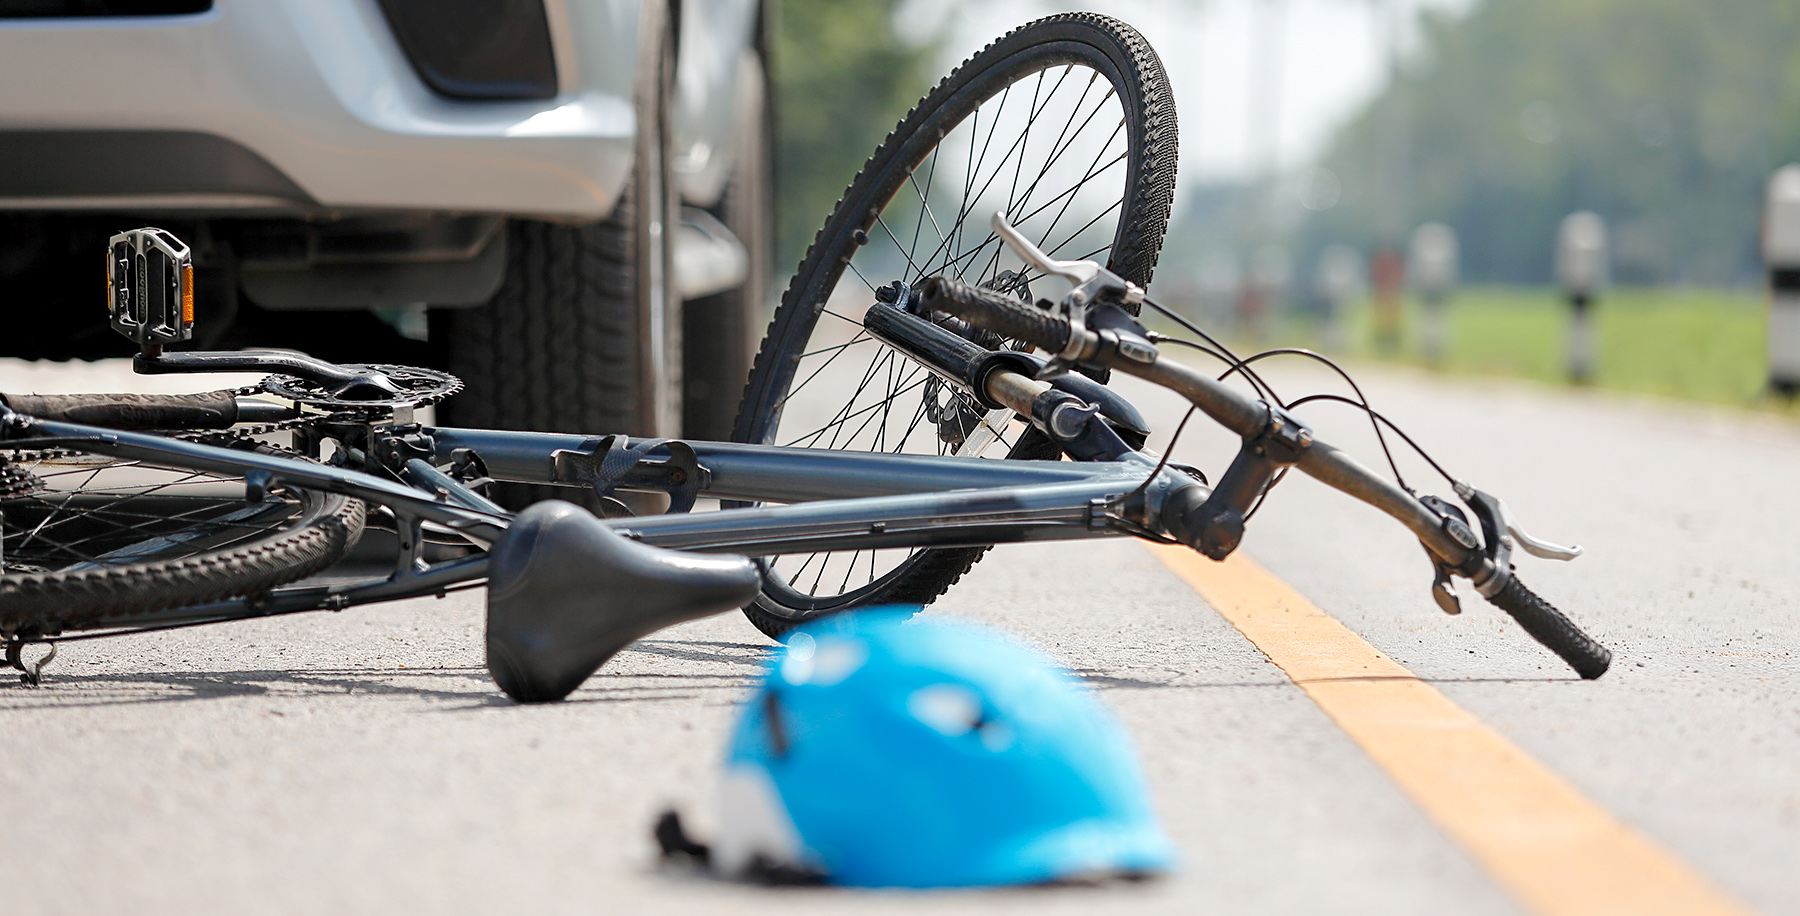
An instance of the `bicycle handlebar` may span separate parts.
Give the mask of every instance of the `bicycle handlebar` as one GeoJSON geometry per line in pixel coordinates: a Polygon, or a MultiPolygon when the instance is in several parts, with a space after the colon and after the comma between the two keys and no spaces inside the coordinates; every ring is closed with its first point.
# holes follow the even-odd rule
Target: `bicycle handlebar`
{"type": "Polygon", "coordinates": [[[122,429],[226,429],[240,421],[240,409],[233,391],[223,390],[198,394],[168,395],[127,393],[109,394],[0,394],[0,403],[16,412],[47,420],[87,424],[122,429]]]}
{"type": "MultiPolygon", "coordinates": [[[[1341,450],[1316,439],[1302,453],[1295,467],[1313,478],[1385,512],[1411,530],[1437,559],[1482,586],[1499,580],[1504,584],[1486,599],[1515,618],[1526,631],[1588,680],[1600,676],[1610,666],[1611,653],[1581,630],[1561,612],[1525,587],[1510,568],[1499,569],[1477,548],[1471,548],[1453,537],[1441,518],[1412,495],[1384,479],[1341,450]]],[[[1244,423],[1245,414],[1263,411],[1255,424],[1266,423],[1267,408],[1224,386],[1220,381],[1183,365],[1159,359],[1146,365],[1124,360],[1109,361],[1108,365],[1179,392],[1201,409],[1241,435],[1254,435],[1260,427],[1244,423]]]]}
{"type": "MultiPolygon", "coordinates": [[[[1218,380],[1181,364],[1161,359],[1151,349],[1148,360],[1138,359],[1094,332],[1073,326],[1069,320],[1002,293],[975,287],[950,278],[932,277],[921,286],[921,304],[931,310],[953,314],[975,325],[1050,351],[1101,364],[1176,391],[1223,426],[1247,439],[1263,434],[1273,415],[1268,404],[1247,397],[1218,380]]],[[[1509,569],[1498,569],[1486,555],[1452,537],[1442,518],[1410,494],[1374,473],[1345,452],[1315,439],[1300,454],[1295,467],[1318,480],[1387,513],[1410,529],[1439,561],[1484,586],[1504,577],[1503,586],[1487,599],[1513,617],[1532,636],[1563,659],[1584,678],[1597,678],[1610,665],[1610,652],[1588,636],[1558,610],[1525,587],[1509,569]]]]}
{"type": "Polygon", "coordinates": [[[1509,614],[1535,639],[1563,659],[1584,679],[1594,679],[1605,673],[1611,662],[1611,652],[1589,636],[1551,604],[1534,593],[1515,576],[1509,576],[1504,586],[1486,599],[1509,614]]]}
{"type": "Polygon", "coordinates": [[[231,389],[193,394],[91,393],[45,395],[0,393],[0,406],[37,419],[129,430],[174,430],[227,429],[238,423],[266,423],[290,420],[299,416],[297,408],[239,395],[231,389]]]}
{"type": "Polygon", "coordinates": [[[958,316],[981,328],[1030,343],[1051,353],[1061,352],[1067,345],[1072,329],[1067,320],[1029,305],[1014,297],[949,278],[934,277],[926,280],[921,287],[922,302],[926,308],[958,316]]]}

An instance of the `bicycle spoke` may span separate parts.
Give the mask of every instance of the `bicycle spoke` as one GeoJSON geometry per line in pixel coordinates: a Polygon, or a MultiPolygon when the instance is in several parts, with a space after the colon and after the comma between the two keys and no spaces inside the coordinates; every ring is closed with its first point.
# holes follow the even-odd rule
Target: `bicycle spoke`
{"type": "MultiPolygon", "coordinates": [[[[1043,234],[1047,236],[1061,216],[1073,202],[1077,193],[1091,180],[1111,169],[1115,165],[1126,160],[1129,150],[1121,153],[1105,165],[1097,168],[1091,168],[1071,186],[1043,203],[1036,208],[1020,215],[1015,214],[1016,225],[1024,225],[1031,219],[1059,202],[1063,203],[1063,210],[1058,213],[1043,234]]],[[[954,264],[964,259],[979,255],[993,244],[995,258],[999,254],[998,236],[990,232],[978,246],[926,271],[926,275],[940,274],[954,264]]],[[[1106,148],[1095,156],[1095,162],[1105,155],[1106,148]]],[[[1047,253],[1055,254],[1054,249],[1045,249],[1047,253]]],[[[964,276],[960,270],[958,276],[964,276]]]]}
{"type": "MultiPolygon", "coordinates": [[[[892,231],[887,225],[884,219],[878,216],[877,221],[878,224],[898,249],[903,247],[892,231]]],[[[903,250],[901,253],[908,263],[909,267],[914,268],[916,279],[923,279],[923,274],[917,274],[917,265],[913,263],[911,253],[903,250]]]]}
{"type": "MultiPolygon", "coordinates": [[[[856,400],[854,395],[834,419],[821,427],[799,437],[803,440],[808,438],[815,439],[825,431],[879,408],[881,403],[872,404],[850,412],[850,408],[854,407],[856,400]]],[[[898,356],[897,352],[889,348],[883,358],[884,362],[898,356]]],[[[905,390],[922,386],[925,382],[921,380],[908,388],[894,392],[894,396],[905,393],[905,390]]],[[[864,383],[858,387],[856,394],[860,394],[867,387],[868,377],[866,374],[864,383]]],[[[878,366],[871,365],[871,374],[878,366]]]]}
{"type": "Polygon", "coordinates": [[[157,528],[167,529],[175,522],[174,527],[195,527],[202,524],[212,530],[235,527],[250,532],[266,530],[266,526],[231,523],[221,517],[190,521],[197,513],[221,510],[220,504],[208,504],[175,514],[148,514],[118,511],[111,506],[86,510],[78,513],[68,513],[59,521],[50,521],[39,530],[40,537],[47,537],[46,533],[66,524],[75,524],[85,520],[110,524],[111,528],[73,541],[57,542],[63,548],[72,549],[83,543],[144,533],[157,528]],[[120,518],[142,520],[134,524],[127,524],[114,520],[120,518]]]}
{"type": "Polygon", "coordinates": [[[816,378],[835,360],[845,351],[840,350],[826,360],[824,364],[815,368],[812,373],[804,380],[791,388],[789,392],[777,403],[776,408],[778,410],[785,406],[788,401],[797,394],[809,383],[816,378]]]}
{"type": "MultiPolygon", "coordinates": [[[[910,361],[905,361],[906,365],[912,367],[912,372],[905,378],[909,379],[918,374],[926,375],[918,383],[902,388],[897,388],[891,381],[888,390],[890,394],[870,407],[870,413],[856,431],[846,438],[845,446],[854,441],[878,415],[872,412],[875,408],[880,410],[884,429],[887,416],[893,402],[903,393],[916,387],[923,387],[930,377],[928,372],[910,361]]],[[[893,358],[889,362],[889,379],[893,377],[895,364],[903,361],[896,350],[893,358]]]]}
{"type": "Polygon", "coordinates": [[[254,505],[244,503],[242,478],[189,469],[162,467],[135,460],[54,456],[34,459],[25,465],[43,488],[6,499],[3,532],[6,569],[40,572],[67,571],[150,562],[165,562],[200,552],[226,549],[280,529],[299,505],[292,499],[279,496],[254,505]]]}
{"type": "Polygon", "coordinates": [[[862,551],[854,551],[846,565],[844,577],[837,590],[841,593],[848,590],[850,581],[855,571],[857,559],[861,556],[862,551]]]}
{"type": "Polygon", "coordinates": [[[846,343],[828,346],[802,354],[800,358],[804,359],[825,353],[844,349],[860,343],[875,342],[875,339],[859,333],[857,337],[846,343]]]}
{"type": "MultiPolygon", "coordinates": [[[[1050,173],[1051,167],[1073,146],[1081,131],[1085,129],[1114,96],[1114,92],[1110,88],[1083,121],[1080,127],[1071,134],[1070,129],[1073,124],[1074,115],[1066,122],[1057,142],[1053,142],[1051,154],[1041,168],[1036,182],[1014,202],[1009,197],[1009,212],[1018,207],[1023,207],[1025,202],[1035,190],[1037,183],[1050,173]]],[[[1087,93],[1085,89],[1081,101],[1085,101],[1087,93]]],[[[1079,113],[1079,100],[1075,111],[1079,113]]]]}
{"type": "Polygon", "coordinates": [[[850,398],[826,426],[801,438],[810,438],[816,441],[817,435],[843,421],[848,412],[853,409],[858,395],[863,391],[886,360],[891,358],[891,348],[884,348],[884,352],[877,358],[878,362],[872,362],[865,371],[862,379],[850,398]]]}
{"type": "MultiPolygon", "coordinates": [[[[897,279],[913,287],[932,275],[952,276],[1030,301],[1037,271],[1009,263],[1005,246],[988,224],[987,215],[998,210],[1048,252],[1096,243],[1123,230],[1106,231],[1121,215],[1132,150],[1127,134],[1130,112],[1114,76],[1088,62],[1059,57],[1053,63],[999,77],[928,143],[908,153],[883,201],[858,218],[872,236],[846,251],[837,286],[820,296],[848,295],[856,283],[874,291],[897,279]]],[[[906,354],[868,334],[860,319],[822,307],[810,338],[788,352],[800,351],[788,390],[774,399],[778,431],[767,439],[793,446],[889,453],[975,457],[1017,453],[1030,424],[1006,409],[986,410],[970,393],[937,383],[937,376],[906,354]],[[841,322],[854,326],[845,339],[841,322]]],[[[809,614],[871,591],[933,549],[862,547],[771,558],[770,589],[795,593],[781,605],[809,614]]]]}
{"type": "MultiPolygon", "coordinates": [[[[1062,206],[1041,233],[1037,243],[1041,248],[1074,201],[1074,193],[1065,196],[1062,206]]],[[[1107,146],[1103,146],[1089,165],[1083,177],[1076,187],[1082,186],[1091,178],[1100,173],[1094,170],[1112,142],[1125,125],[1122,119],[1115,128],[1114,133],[1108,140],[1107,146]]],[[[1125,161],[1127,152],[1122,152],[1099,171],[1110,169],[1112,165],[1125,161]]]]}
{"type": "MultiPolygon", "coordinates": [[[[909,426],[909,434],[907,438],[910,438],[910,431],[917,428],[924,419],[926,414],[929,398],[922,398],[916,410],[909,426]]],[[[907,440],[903,438],[899,444],[891,452],[898,455],[904,448],[907,440]]],[[[882,451],[879,445],[871,451],[882,451]]],[[[942,454],[941,444],[937,451],[942,454]]]]}
{"type": "MultiPolygon", "coordinates": [[[[1081,97],[1077,99],[1069,119],[1064,124],[1056,139],[1051,142],[1049,156],[1039,168],[1038,173],[1022,195],[1018,193],[1016,187],[1008,194],[1006,212],[1012,213],[1023,207],[1064,151],[1074,142],[1074,137],[1069,136],[1070,127],[1098,77],[1096,73],[1091,75],[1088,84],[1083,89],[1081,97]]],[[[1110,96],[1110,92],[1096,107],[1094,113],[1098,112],[1110,96]]],[[[1020,161],[1022,165],[1025,156],[1022,152],[1020,161]]]]}
{"type": "Polygon", "coordinates": [[[848,265],[853,273],[868,287],[871,292],[876,291],[876,286],[864,277],[853,265],[848,265]]]}
{"type": "MultiPolygon", "coordinates": [[[[965,194],[965,207],[971,207],[986,195],[987,191],[1004,171],[1007,163],[1012,160],[1014,151],[1019,151],[1022,161],[1023,153],[1023,145],[1032,122],[1041,115],[1043,109],[1034,107],[1028,109],[1026,132],[1022,132],[1019,138],[1014,140],[1009,146],[980,189],[972,195],[965,194]]],[[[1073,66],[1067,68],[1052,90],[1052,97],[1073,66]]],[[[966,219],[969,213],[961,212],[959,220],[966,219]]],[[[999,120],[996,114],[995,124],[999,120]]],[[[1044,106],[1048,105],[1048,97],[1044,106]]],[[[983,157],[985,161],[985,147],[983,157]]]]}
{"type": "Polygon", "coordinates": [[[793,586],[799,578],[811,564],[813,560],[823,556],[819,553],[808,554],[806,559],[795,573],[788,578],[788,585],[793,586]]]}
{"type": "Polygon", "coordinates": [[[930,208],[929,201],[930,190],[935,177],[938,158],[937,151],[935,148],[931,155],[931,167],[928,172],[925,189],[920,189],[916,179],[916,168],[908,173],[908,182],[920,199],[920,213],[915,222],[913,244],[916,248],[924,219],[928,217],[941,242],[943,238],[943,232],[930,208]]]}
{"type": "MultiPolygon", "coordinates": [[[[1021,134],[1021,139],[1020,143],[1021,153],[1014,167],[1012,182],[1009,188],[1007,197],[1009,202],[1017,192],[1018,182],[1025,160],[1024,150],[1029,148],[1031,130],[1035,123],[1036,114],[1027,121],[1021,134]]],[[[1037,110],[1036,101],[1036,92],[1041,89],[1044,72],[1040,71],[1037,76],[1037,84],[1034,89],[1033,108],[1037,110]]],[[[1073,67],[1065,68],[1064,77],[1071,71],[1073,67]]],[[[1060,88],[1060,78],[1052,92],[1053,96],[1056,88],[1060,88]]],[[[1045,99],[1046,109],[1050,100],[1045,99]]]]}
{"type": "MultiPolygon", "coordinates": [[[[1057,245],[1057,250],[1071,242],[1083,232],[1101,219],[1109,215],[1121,206],[1123,202],[1115,202],[1110,208],[1097,215],[1072,233],[1057,245]]],[[[1083,260],[1106,249],[1101,248],[1077,260],[1083,260]]]]}

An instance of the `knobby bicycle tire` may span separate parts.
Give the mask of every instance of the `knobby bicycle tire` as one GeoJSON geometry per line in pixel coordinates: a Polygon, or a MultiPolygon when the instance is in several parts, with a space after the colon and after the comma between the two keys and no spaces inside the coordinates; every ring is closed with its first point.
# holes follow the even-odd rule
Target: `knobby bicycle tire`
{"type": "MultiPolygon", "coordinates": [[[[775,445],[777,428],[828,297],[878,225],[898,247],[902,243],[881,216],[909,182],[919,190],[918,172],[929,155],[935,176],[940,142],[991,100],[1000,99],[1001,109],[990,121],[999,124],[1011,89],[1037,77],[1022,137],[1028,143],[1048,71],[1065,66],[1064,77],[1079,66],[1106,80],[1121,114],[1114,134],[1125,133],[1124,175],[1108,260],[1111,270],[1141,285],[1149,284],[1166,229],[1176,177],[1177,127],[1172,93],[1157,54],[1131,26],[1097,14],[1075,13],[1044,18],[1013,31],[972,56],[934,88],[888,136],[857,175],[810,246],[770,324],[739,408],[733,441],[775,445]]],[[[800,599],[766,562],[764,593],[745,611],[753,624],[773,638],[807,619],[859,606],[894,603],[930,603],[968,571],[987,547],[922,549],[859,589],[828,599],[800,599]]],[[[1028,428],[1006,453],[1010,459],[1056,458],[1056,445],[1028,428]]],[[[931,179],[924,180],[914,238],[928,213],[931,179]]],[[[973,206],[969,196],[976,180],[965,178],[961,208],[973,206]]],[[[995,141],[996,126],[989,126],[982,160],[995,141]]],[[[976,123],[968,145],[971,162],[981,124],[976,123]]],[[[962,242],[963,211],[950,230],[962,242]]],[[[1085,175],[1069,192],[1071,201],[1088,179],[1085,175]]],[[[1020,151],[1014,184],[1027,155],[1020,151]]],[[[986,232],[986,213],[979,215],[979,232],[986,232]]],[[[1058,257],[1083,256],[1081,252],[1051,252],[1058,257]]],[[[919,266],[905,253],[908,269],[919,266]]],[[[932,227],[945,234],[932,213],[932,227]]]]}
{"type": "MultiPolygon", "coordinates": [[[[307,489],[292,489],[298,507],[280,528],[218,548],[169,558],[59,571],[0,574],[0,633],[7,635],[52,635],[58,632],[104,626],[108,619],[251,596],[319,572],[338,560],[357,542],[363,530],[366,508],[361,501],[342,495],[307,489]]],[[[258,452],[296,457],[291,453],[263,445],[258,452]]]]}

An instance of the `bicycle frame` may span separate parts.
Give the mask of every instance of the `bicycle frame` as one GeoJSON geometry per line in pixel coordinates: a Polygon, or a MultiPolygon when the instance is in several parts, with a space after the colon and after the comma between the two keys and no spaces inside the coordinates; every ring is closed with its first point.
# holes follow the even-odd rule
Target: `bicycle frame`
{"type": "MultiPolygon", "coordinates": [[[[1095,511],[1140,486],[1155,466],[1155,460],[1136,452],[1117,462],[1006,461],[705,442],[689,442],[710,480],[700,493],[723,500],[784,503],[788,505],[710,513],[662,515],[612,521],[647,544],[684,549],[762,554],[893,547],[944,546],[1083,537],[1107,528],[1095,511]]],[[[550,456],[557,451],[592,448],[592,437],[460,429],[427,430],[437,445],[437,460],[443,464],[457,448],[474,448],[497,477],[519,482],[556,483],[550,456]]],[[[667,446],[651,451],[651,457],[667,457],[667,446]]]]}
{"type": "MultiPolygon", "coordinates": [[[[786,503],[782,505],[607,520],[624,534],[654,546],[755,556],[834,550],[959,546],[1126,535],[1142,530],[1171,492],[1199,485],[1182,473],[1158,468],[1155,458],[1133,451],[1117,461],[1070,463],[867,453],[709,442],[686,442],[704,470],[700,494],[725,500],[786,503]]],[[[263,596],[112,619],[111,630],[177,625],[319,610],[443,593],[485,579],[487,558],[481,555],[431,563],[419,558],[424,523],[440,526],[481,547],[490,546],[508,525],[505,513],[423,459],[404,462],[400,476],[414,478],[411,486],[360,471],[137,433],[32,419],[8,438],[29,438],[48,446],[65,443],[110,456],[243,476],[252,487],[294,486],[350,495],[394,514],[402,555],[394,572],[382,579],[338,584],[287,586],[263,596]]],[[[555,473],[557,453],[590,453],[602,439],[581,435],[423,427],[412,435],[431,440],[433,463],[446,464],[459,449],[474,449],[496,478],[527,483],[561,483],[555,473]]],[[[640,464],[619,483],[626,489],[651,489],[640,464]]],[[[668,458],[668,444],[649,451],[649,458],[668,458]]]]}
{"type": "Polygon", "coordinates": [[[672,440],[631,445],[627,438],[442,428],[326,419],[306,433],[308,445],[334,438],[346,462],[374,473],[143,434],[21,416],[0,407],[0,437],[242,477],[249,502],[267,489],[284,485],[355,496],[391,516],[402,549],[394,571],[384,578],[347,583],[287,586],[254,597],[106,621],[116,631],[249,618],[444,593],[488,578],[487,554],[432,563],[422,556],[428,535],[448,533],[484,550],[503,538],[512,517],[439,467],[481,468],[491,477],[518,482],[666,492],[685,510],[696,496],[779,505],[611,519],[600,523],[650,546],[756,557],[828,551],[963,546],[1132,534],[1184,543],[1217,560],[1234,552],[1248,515],[1282,468],[1293,467],[1386,513],[1417,534],[1436,568],[1439,605],[1455,612],[1449,574],[1463,576],[1587,679],[1605,673],[1611,654],[1511,575],[1510,550],[1516,539],[1534,553],[1566,559],[1579,553],[1524,536],[1499,500],[1458,480],[1452,484],[1483,525],[1480,541],[1446,502],[1405,492],[1322,441],[1284,409],[1247,398],[1205,374],[1160,358],[1127,317],[1084,328],[987,291],[933,280],[924,295],[933,311],[982,315],[1041,347],[1129,372],[1177,392],[1245,442],[1215,487],[1128,446],[1114,424],[1136,412],[1106,391],[1112,410],[1022,373],[1021,354],[983,350],[928,321],[876,304],[870,331],[992,408],[1028,417],[1077,462],[994,460],[672,440]]]}
{"type": "MultiPolygon", "coordinates": [[[[1283,406],[1243,396],[1209,375],[1163,358],[1126,305],[1151,303],[1142,290],[1090,261],[1052,261],[995,213],[994,228],[1032,267],[1075,283],[1059,316],[1004,294],[944,277],[927,278],[917,294],[896,285],[896,296],[870,305],[862,328],[997,414],[1027,418],[1075,462],[998,460],[672,440],[631,443],[628,438],[426,427],[352,419],[354,413],[322,417],[296,436],[314,457],[325,438],[338,444],[337,466],[20,415],[0,405],[0,437],[243,478],[248,503],[281,486],[337,493],[362,500],[393,521],[401,553],[391,575],[359,582],[289,586],[249,598],[108,620],[109,628],[125,630],[291,613],[448,592],[489,578],[488,548],[496,548],[493,577],[511,602],[530,581],[529,556],[551,516],[576,519],[563,545],[586,544],[553,568],[580,571],[583,557],[667,568],[690,570],[668,554],[636,548],[638,560],[624,559],[613,531],[654,547],[763,557],[794,553],[961,546],[1130,534],[1185,544],[1218,561],[1234,552],[1260,499],[1289,467],[1386,512],[1418,536],[1434,567],[1433,598],[1450,614],[1461,610],[1449,578],[1460,575],[1587,679],[1606,672],[1611,653],[1513,576],[1512,548],[1565,561],[1581,553],[1525,535],[1499,499],[1445,474],[1482,528],[1479,539],[1461,510],[1441,499],[1401,489],[1323,441],[1283,406]],[[1076,378],[1055,385],[1044,382],[1079,366],[1127,372],[1174,391],[1244,442],[1216,486],[1130,447],[1148,433],[1135,409],[1107,389],[1076,378]],[[512,517],[440,467],[504,480],[591,487],[604,497],[619,489],[668,492],[672,512],[598,522],[551,507],[522,519],[522,541],[505,540],[512,517]],[[943,314],[1056,355],[1047,361],[1013,350],[989,351],[930,318],[943,314]],[[433,563],[423,557],[428,537],[448,534],[483,550],[478,555],[433,563]],[[729,503],[779,503],[704,513],[686,512],[702,494],[729,503]]],[[[690,589],[695,608],[709,613],[754,595],[754,567],[739,560],[688,575],[623,573],[624,579],[550,578],[514,609],[507,651],[544,641],[533,627],[580,625],[597,582],[620,581],[690,589]]],[[[585,677],[606,657],[569,659],[539,654],[540,672],[509,671],[501,686],[518,699],[566,695],[570,671],[585,677]]],[[[579,639],[636,638],[638,621],[579,639]]],[[[684,620],[672,604],[652,608],[651,626],[684,620]]]]}

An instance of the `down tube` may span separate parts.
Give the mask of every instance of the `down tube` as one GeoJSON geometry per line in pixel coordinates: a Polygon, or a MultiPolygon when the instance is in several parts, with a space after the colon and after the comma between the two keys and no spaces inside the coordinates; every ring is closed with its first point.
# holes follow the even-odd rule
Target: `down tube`
{"type": "MultiPolygon", "coordinates": [[[[1123,473],[1129,465],[1043,461],[1019,461],[875,453],[682,440],[692,447],[710,479],[702,494],[720,499],[788,503],[915,494],[961,489],[987,489],[1076,482],[1123,473]]],[[[559,450],[588,452],[597,447],[602,438],[582,435],[431,427],[436,464],[449,463],[458,449],[472,449],[496,478],[527,483],[557,483],[552,453],[559,450]]],[[[635,478],[653,490],[654,470],[641,467],[622,474],[618,485],[632,490],[635,478]]],[[[651,459],[667,458],[666,448],[650,451],[651,459]]],[[[1148,467],[1134,471],[1139,479],[1148,467]]]]}
{"type": "Polygon", "coordinates": [[[951,546],[1115,536],[1127,533],[1115,527],[1105,507],[1132,489],[1149,468],[1139,468],[1135,479],[1109,473],[1082,482],[846,500],[827,500],[780,506],[614,520],[613,526],[632,537],[662,547],[756,555],[900,547],[951,546]]]}

